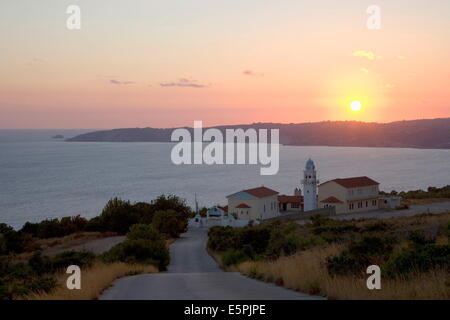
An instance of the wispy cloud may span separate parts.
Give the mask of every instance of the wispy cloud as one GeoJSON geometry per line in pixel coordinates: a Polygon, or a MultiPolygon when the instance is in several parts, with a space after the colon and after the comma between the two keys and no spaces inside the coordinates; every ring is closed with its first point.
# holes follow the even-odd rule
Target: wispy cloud
{"type": "Polygon", "coordinates": [[[261,77],[265,75],[262,73],[258,73],[251,70],[244,70],[242,73],[243,75],[248,76],[254,76],[259,77],[257,76],[261,77]]]}
{"type": "Polygon", "coordinates": [[[26,65],[31,66],[42,63],[46,62],[45,61],[44,59],[33,57],[30,61],[26,62],[26,65]]]}
{"type": "Polygon", "coordinates": [[[168,82],[160,83],[160,86],[163,87],[178,87],[197,88],[203,88],[207,87],[207,85],[199,83],[195,80],[193,80],[185,78],[181,78],[177,81],[173,82],[168,82]]]}
{"type": "Polygon", "coordinates": [[[127,85],[134,84],[134,82],[132,81],[120,81],[115,79],[111,79],[109,82],[112,84],[117,85],[127,85]]]}
{"type": "Polygon", "coordinates": [[[358,50],[358,51],[353,52],[353,56],[358,57],[362,57],[366,58],[370,60],[377,60],[382,59],[382,56],[377,55],[371,51],[358,50]]]}

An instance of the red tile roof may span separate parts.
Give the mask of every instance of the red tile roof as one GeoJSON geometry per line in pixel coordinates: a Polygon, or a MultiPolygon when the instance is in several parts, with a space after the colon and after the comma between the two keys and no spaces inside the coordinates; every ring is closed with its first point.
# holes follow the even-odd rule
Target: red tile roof
{"type": "Polygon", "coordinates": [[[221,208],[224,212],[228,213],[228,205],[227,205],[223,207],[218,207],[221,208]]]}
{"type": "Polygon", "coordinates": [[[283,203],[303,203],[303,197],[301,196],[293,196],[283,195],[279,195],[278,198],[278,202],[283,203]]]}
{"type": "Polygon", "coordinates": [[[263,186],[261,187],[251,189],[243,190],[243,192],[250,194],[258,198],[262,198],[279,194],[278,192],[263,186]]]}
{"type": "Polygon", "coordinates": [[[251,208],[251,207],[243,203],[242,203],[237,206],[235,207],[238,208],[251,208]]]}
{"type": "Polygon", "coordinates": [[[342,186],[346,188],[353,188],[371,186],[378,185],[380,184],[376,181],[366,176],[361,176],[363,177],[342,178],[331,180],[321,184],[321,185],[325,184],[329,182],[335,182],[342,186]]]}
{"type": "Polygon", "coordinates": [[[342,201],[332,196],[330,197],[329,197],[325,199],[320,201],[320,202],[325,203],[343,203],[342,201]]]}

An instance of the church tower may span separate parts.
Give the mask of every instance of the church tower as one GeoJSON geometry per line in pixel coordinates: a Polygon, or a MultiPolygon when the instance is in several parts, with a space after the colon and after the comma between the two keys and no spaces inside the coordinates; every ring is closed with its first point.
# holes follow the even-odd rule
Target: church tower
{"type": "Polygon", "coordinates": [[[304,172],[304,177],[302,181],[303,188],[304,204],[304,211],[308,211],[312,210],[317,209],[317,187],[319,182],[317,179],[317,175],[314,162],[310,159],[308,159],[304,172]]]}

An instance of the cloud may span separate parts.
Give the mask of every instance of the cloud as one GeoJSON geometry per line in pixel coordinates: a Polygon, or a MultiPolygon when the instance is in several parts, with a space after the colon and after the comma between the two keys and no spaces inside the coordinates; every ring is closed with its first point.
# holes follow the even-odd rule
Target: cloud
{"type": "Polygon", "coordinates": [[[366,58],[370,60],[377,60],[382,59],[382,56],[377,55],[371,51],[368,51],[361,50],[353,52],[353,56],[358,57],[362,57],[366,58]]]}
{"type": "Polygon", "coordinates": [[[360,71],[367,74],[368,72],[369,74],[369,70],[366,68],[360,68],[360,71]]]}
{"type": "Polygon", "coordinates": [[[134,84],[134,82],[132,81],[120,81],[115,79],[111,79],[109,82],[112,84],[117,85],[127,85],[134,84]]]}
{"type": "Polygon", "coordinates": [[[44,63],[45,61],[44,59],[33,57],[30,61],[26,62],[26,65],[31,66],[38,64],[44,63]]]}
{"type": "Polygon", "coordinates": [[[188,79],[186,78],[180,78],[179,80],[174,82],[170,82],[160,83],[160,86],[163,87],[179,87],[198,88],[204,88],[208,86],[204,84],[197,83],[197,81],[188,79]]]}
{"type": "Polygon", "coordinates": [[[251,70],[244,70],[242,73],[243,75],[248,76],[264,76],[264,74],[262,73],[257,73],[251,70]]]}

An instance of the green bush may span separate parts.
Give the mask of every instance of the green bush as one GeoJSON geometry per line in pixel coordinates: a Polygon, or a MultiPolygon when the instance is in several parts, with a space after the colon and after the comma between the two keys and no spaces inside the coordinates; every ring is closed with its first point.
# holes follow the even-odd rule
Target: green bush
{"type": "Polygon", "coordinates": [[[352,273],[364,272],[365,268],[373,263],[378,264],[388,259],[392,253],[395,239],[391,237],[386,237],[365,235],[361,239],[350,242],[347,249],[344,249],[339,255],[328,257],[326,261],[326,265],[329,275],[342,275],[352,273]]]}
{"type": "Polygon", "coordinates": [[[216,251],[226,251],[230,249],[233,249],[237,247],[237,234],[235,230],[231,227],[227,226],[228,227],[214,226],[209,229],[208,234],[208,240],[207,245],[209,249],[216,251]]]}
{"type": "Polygon", "coordinates": [[[241,263],[248,259],[248,258],[242,250],[240,250],[230,249],[223,254],[222,258],[222,262],[224,266],[229,266],[241,263]]]}
{"type": "Polygon", "coordinates": [[[169,252],[164,241],[150,241],[142,239],[136,240],[127,240],[115,246],[102,255],[102,259],[106,262],[120,261],[130,263],[139,263],[155,265],[161,270],[165,270],[170,261],[169,252]]]}
{"type": "Polygon", "coordinates": [[[446,232],[446,234],[449,239],[450,242],[450,221],[447,225],[446,232]]]}
{"type": "Polygon", "coordinates": [[[164,239],[160,233],[151,225],[140,224],[136,224],[132,226],[127,234],[127,239],[132,240],[137,240],[141,239],[144,240],[161,242],[165,240],[164,239]]]}
{"type": "Polygon", "coordinates": [[[377,221],[377,222],[366,225],[363,229],[362,232],[374,232],[385,231],[389,229],[389,225],[386,222],[382,221],[377,221]]]}
{"type": "Polygon", "coordinates": [[[36,255],[27,263],[19,263],[11,264],[10,261],[2,260],[0,264],[0,300],[9,300],[25,296],[31,293],[50,292],[56,285],[56,280],[54,276],[48,272],[51,271],[41,259],[43,257],[36,255]],[[36,267],[39,262],[39,268],[36,267]]]}
{"type": "Polygon", "coordinates": [[[28,222],[24,225],[20,231],[26,234],[30,234],[34,237],[41,238],[46,238],[61,237],[72,234],[72,233],[79,232],[84,230],[88,222],[86,219],[79,216],[73,217],[64,217],[60,219],[55,219],[45,220],[38,223],[32,223],[28,222]]]}
{"type": "Polygon", "coordinates": [[[5,255],[11,253],[20,253],[24,251],[25,240],[23,234],[14,230],[13,228],[3,223],[0,223],[0,255],[5,255]]]}
{"type": "Polygon", "coordinates": [[[265,252],[267,256],[272,259],[276,259],[282,255],[287,255],[285,256],[291,255],[298,251],[302,246],[299,236],[292,232],[285,232],[285,230],[279,229],[274,229],[271,233],[269,243],[265,252]]]}
{"type": "Polygon", "coordinates": [[[450,245],[445,245],[427,244],[413,249],[405,250],[395,255],[384,265],[383,270],[389,276],[407,275],[416,272],[425,272],[437,268],[443,268],[449,270],[450,268],[450,245]]]}
{"type": "Polygon", "coordinates": [[[165,211],[172,210],[179,213],[186,218],[193,217],[193,213],[190,208],[190,207],[186,205],[186,202],[177,196],[173,195],[162,195],[153,200],[151,205],[153,212],[161,211],[165,211]]]}
{"type": "Polygon", "coordinates": [[[422,232],[418,231],[412,231],[411,233],[410,231],[408,238],[411,243],[412,243],[413,247],[418,247],[430,244],[434,244],[436,240],[429,237],[428,237],[422,232]]]}
{"type": "Polygon", "coordinates": [[[364,262],[355,258],[350,254],[348,250],[343,250],[339,255],[335,256],[328,257],[326,260],[326,265],[328,273],[333,276],[338,275],[354,274],[360,272],[364,267],[364,262]]]}
{"type": "Polygon", "coordinates": [[[235,229],[237,233],[237,241],[236,245],[237,245],[236,249],[242,249],[246,245],[251,246],[256,254],[260,254],[264,253],[267,249],[270,240],[271,234],[269,229],[265,227],[253,227],[249,226],[243,228],[235,229]]]}
{"type": "Polygon", "coordinates": [[[139,215],[133,211],[133,207],[129,201],[125,201],[119,198],[113,198],[106,204],[100,216],[100,224],[103,226],[104,230],[115,232],[122,234],[127,233],[130,227],[134,224],[139,223],[139,215]]]}
{"type": "Polygon", "coordinates": [[[87,251],[65,251],[50,258],[51,270],[55,270],[64,269],[71,265],[76,265],[80,267],[85,266],[91,266],[93,263],[96,257],[94,253],[87,251]]]}
{"type": "Polygon", "coordinates": [[[152,224],[159,232],[173,238],[178,238],[180,234],[186,231],[188,225],[188,221],[187,216],[185,216],[181,213],[175,211],[171,209],[164,211],[156,211],[153,217],[152,224]]]}
{"type": "Polygon", "coordinates": [[[126,240],[122,243],[118,244],[102,255],[102,259],[107,262],[119,261],[133,263],[138,263],[151,264],[157,266],[160,270],[165,270],[170,260],[169,252],[167,248],[165,239],[152,225],[136,224],[131,227],[126,240]]]}

